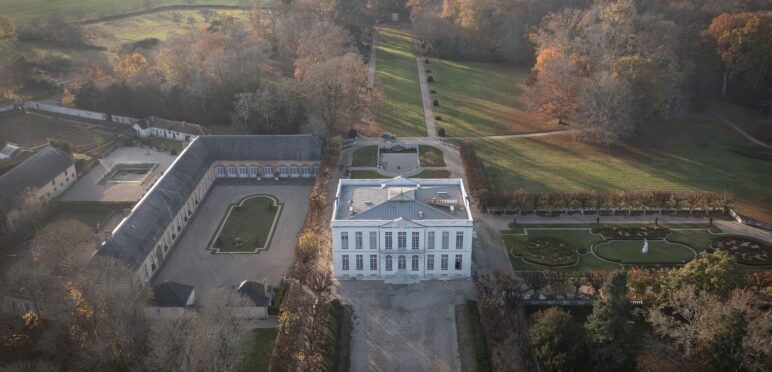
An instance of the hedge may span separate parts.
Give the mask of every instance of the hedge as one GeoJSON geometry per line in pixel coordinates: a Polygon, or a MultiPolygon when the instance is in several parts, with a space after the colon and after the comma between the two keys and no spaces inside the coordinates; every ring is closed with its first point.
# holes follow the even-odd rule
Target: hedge
{"type": "Polygon", "coordinates": [[[615,211],[668,210],[723,210],[733,199],[732,193],[694,192],[664,192],[658,191],[648,192],[644,191],[636,192],[531,192],[520,189],[515,191],[491,191],[480,161],[476,154],[473,144],[465,142],[460,145],[460,153],[473,200],[485,211],[505,210],[510,211],[560,211],[611,210],[615,211]]]}

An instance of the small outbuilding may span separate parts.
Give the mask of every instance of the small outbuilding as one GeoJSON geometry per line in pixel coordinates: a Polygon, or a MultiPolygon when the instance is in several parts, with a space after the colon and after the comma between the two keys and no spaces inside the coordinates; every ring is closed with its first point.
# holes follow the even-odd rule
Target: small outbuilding
{"type": "Polygon", "coordinates": [[[154,299],[153,306],[147,308],[147,312],[149,316],[157,318],[171,318],[184,316],[193,311],[192,308],[195,303],[195,291],[194,287],[171,281],[167,281],[158,285],[153,288],[154,299]]]}

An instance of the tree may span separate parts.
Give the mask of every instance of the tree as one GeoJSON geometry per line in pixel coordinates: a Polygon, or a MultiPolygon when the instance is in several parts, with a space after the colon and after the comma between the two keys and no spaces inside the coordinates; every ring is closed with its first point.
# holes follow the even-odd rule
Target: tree
{"type": "Polygon", "coordinates": [[[714,18],[707,30],[703,34],[704,40],[714,47],[724,66],[723,82],[721,91],[722,97],[727,91],[727,82],[730,77],[740,79],[747,85],[755,88],[766,83],[770,76],[772,60],[772,12],[758,12],[752,13],[747,12],[743,13],[731,14],[726,13],[714,18]]]}
{"type": "Polygon", "coordinates": [[[734,258],[724,251],[717,251],[713,254],[704,252],[698,257],[680,268],[660,277],[661,296],[665,297],[675,291],[688,285],[692,286],[696,291],[716,294],[719,298],[726,299],[734,289],[745,287],[745,278],[743,272],[735,263],[734,258]]]}
{"type": "Polygon", "coordinates": [[[93,230],[86,225],[76,220],[65,220],[50,223],[36,233],[31,241],[30,248],[33,260],[43,266],[50,273],[54,275],[68,275],[82,268],[94,252],[93,230]]]}
{"type": "Polygon", "coordinates": [[[615,79],[608,73],[602,72],[590,79],[594,82],[583,86],[579,94],[580,98],[576,106],[576,115],[577,123],[586,130],[581,136],[589,141],[608,145],[612,143],[631,138],[634,134],[632,89],[629,82],[615,79]]]}
{"type": "Polygon", "coordinates": [[[580,361],[584,352],[584,329],[574,321],[569,313],[558,308],[552,307],[545,310],[540,311],[532,315],[529,333],[529,338],[535,354],[541,365],[546,371],[566,371],[581,370],[580,361]]]}
{"type": "Polygon", "coordinates": [[[12,19],[8,16],[0,15],[0,39],[11,38],[16,35],[16,26],[12,19]]]}
{"type": "Polygon", "coordinates": [[[359,56],[353,53],[348,53],[344,55],[328,59],[311,65],[300,78],[300,83],[311,113],[320,118],[327,126],[329,130],[339,130],[338,125],[344,123],[351,127],[360,116],[367,104],[368,89],[367,84],[366,69],[359,56]]]}
{"type": "Polygon", "coordinates": [[[668,294],[666,305],[663,309],[654,309],[649,313],[647,320],[659,336],[681,353],[684,363],[697,370],[732,370],[741,369],[753,371],[768,370],[772,356],[768,350],[772,337],[769,332],[772,326],[772,314],[757,307],[752,293],[743,289],[735,289],[728,298],[724,299],[715,294],[698,290],[692,285],[686,285],[668,294]]]}
{"type": "Polygon", "coordinates": [[[529,90],[528,99],[529,107],[547,117],[557,119],[558,123],[562,123],[573,111],[577,101],[578,90],[581,82],[576,66],[570,61],[568,57],[556,50],[544,50],[539,55],[533,70],[536,80],[529,90]]]}
{"type": "Polygon", "coordinates": [[[593,309],[593,313],[588,317],[585,327],[587,334],[588,350],[592,351],[589,355],[594,370],[601,371],[625,371],[634,369],[635,361],[631,334],[632,330],[630,306],[626,298],[627,290],[627,274],[623,271],[616,271],[608,279],[604,285],[600,302],[593,309]]]}

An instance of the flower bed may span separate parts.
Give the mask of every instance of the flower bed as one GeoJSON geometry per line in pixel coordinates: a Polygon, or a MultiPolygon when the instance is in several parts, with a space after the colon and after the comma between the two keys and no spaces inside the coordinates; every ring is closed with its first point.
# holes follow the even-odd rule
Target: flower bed
{"type": "Polygon", "coordinates": [[[654,227],[650,226],[646,227],[630,227],[608,226],[604,226],[599,228],[593,228],[592,232],[596,234],[601,234],[604,238],[611,239],[633,239],[637,240],[646,239],[653,239],[658,240],[666,238],[670,231],[666,228],[660,227],[654,227]]]}
{"type": "Polygon", "coordinates": [[[715,249],[723,250],[729,253],[736,259],[738,263],[746,265],[761,266],[772,265],[772,245],[766,243],[761,241],[745,237],[731,236],[714,239],[710,246],[715,249]]]}
{"type": "Polygon", "coordinates": [[[562,266],[575,264],[578,260],[578,256],[574,248],[568,243],[562,240],[551,238],[538,238],[528,239],[527,243],[523,249],[517,249],[513,248],[513,254],[519,256],[525,261],[541,265],[550,266],[562,266]]]}

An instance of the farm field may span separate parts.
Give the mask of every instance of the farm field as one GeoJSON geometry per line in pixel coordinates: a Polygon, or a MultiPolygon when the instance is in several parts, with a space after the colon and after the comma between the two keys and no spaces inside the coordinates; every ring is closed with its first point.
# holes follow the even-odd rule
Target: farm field
{"type": "Polygon", "coordinates": [[[67,143],[71,146],[71,150],[78,152],[85,152],[110,142],[117,135],[118,131],[103,125],[80,122],[74,119],[57,118],[32,112],[27,114],[19,113],[7,113],[0,116],[0,144],[11,142],[27,147],[33,147],[43,145],[50,139],[57,139],[67,143]]]}
{"type": "Polygon", "coordinates": [[[412,45],[412,38],[408,25],[389,25],[379,27],[379,41],[377,49],[376,78],[376,87],[383,93],[383,101],[377,111],[375,118],[378,128],[383,132],[390,132],[398,136],[426,136],[426,131],[419,85],[417,66],[412,45]]]}
{"type": "Polygon", "coordinates": [[[441,116],[442,120],[435,121],[437,129],[444,128],[447,136],[477,136],[511,134],[563,129],[555,123],[549,124],[526,110],[523,100],[523,91],[531,69],[506,63],[459,62],[437,59],[430,59],[430,64],[426,65],[435,81],[428,86],[437,93],[431,94],[433,100],[439,100],[439,106],[433,107],[434,117],[441,116]]]}
{"type": "Polygon", "coordinates": [[[772,221],[772,162],[746,157],[733,151],[738,147],[747,145],[747,140],[712,118],[696,115],[686,120],[641,125],[639,136],[633,142],[612,148],[606,148],[583,143],[568,136],[477,141],[475,146],[492,189],[499,191],[522,189],[530,191],[677,191],[698,190],[734,192],[736,200],[734,204],[740,212],[757,219],[772,221]]]}
{"type": "Polygon", "coordinates": [[[242,2],[238,0],[195,0],[191,1],[175,0],[154,0],[149,2],[145,0],[54,0],[3,0],[0,4],[0,14],[8,15],[18,23],[27,21],[34,18],[44,18],[53,16],[60,17],[70,20],[80,20],[91,19],[123,13],[148,9],[146,4],[150,3],[154,7],[191,4],[198,5],[214,4],[219,5],[238,5],[242,2]]]}

